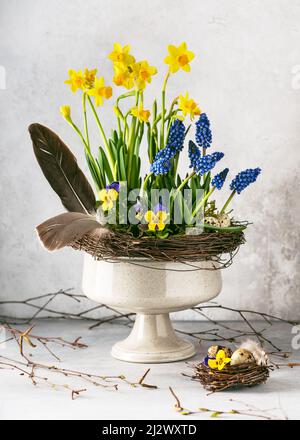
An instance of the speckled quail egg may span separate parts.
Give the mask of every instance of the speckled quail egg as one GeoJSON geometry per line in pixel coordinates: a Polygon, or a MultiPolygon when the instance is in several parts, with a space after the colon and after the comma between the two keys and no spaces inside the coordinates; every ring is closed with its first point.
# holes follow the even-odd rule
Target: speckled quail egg
{"type": "Polygon", "coordinates": [[[229,227],[231,225],[231,221],[229,216],[227,215],[229,214],[225,214],[221,215],[218,219],[220,227],[229,227]]]}
{"type": "Polygon", "coordinates": [[[214,226],[215,226],[219,227],[220,225],[220,224],[217,218],[210,216],[209,217],[205,217],[204,222],[209,225],[214,226]]]}
{"type": "Polygon", "coordinates": [[[241,348],[236,350],[232,353],[230,365],[239,365],[245,363],[255,363],[255,360],[253,355],[250,351],[241,348]]]}
{"type": "Polygon", "coordinates": [[[231,348],[215,345],[208,347],[208,356],[211,358],[215,358],[219,350],[223,350],[225,354],[225,357],[231,357],[232,353],[231,348]]]}

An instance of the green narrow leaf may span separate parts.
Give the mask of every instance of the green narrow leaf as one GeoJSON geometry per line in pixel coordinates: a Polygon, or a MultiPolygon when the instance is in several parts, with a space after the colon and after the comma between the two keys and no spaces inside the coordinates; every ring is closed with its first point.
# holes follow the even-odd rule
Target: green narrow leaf
{"type": "Polygon", "coordinates": [[[118,134],[116,130],[113,130],[112,133],[112,140],[113,140],[115,145],[119,145],[118,144],[119,139],[118,134]]]}
{"type": "Polygon", "coordinates": [[[126,169],[125,152],[125,148],[126,147],[122,146],[119,151],[119,172],[120,176],[119,176],[121,181],[125,181],[127,180],[126,169]]]}
{"type": "Polygon", "coordinates": [[[109,139],[109,144],[114,160],[114,162],[116,162],[118,157],[118,153],[116,144],[111,140],[113,139],[109,139]]]}
{"type": "Polygon", "coordinates": [[[97,191],[98,191],[103,188],[104,188],[105,185],[103,181],[103,178],[100,172],[98,165],[93,157],[85,150],[85,154],[87,163],[92,177],[96,187],[97,191]]]}
{"type": "Polygon", "coordinates": [[[106,174],[108,182],[111,183],[113,180],[113,176],[112,171],[109,164],[106,154],[102,147],[99,147],[99,151],[98,160],[99,164],[102,164],[103,162],[103,172],[106,174]],[[101,155],[101,160],[100,158],[101,155]]]}

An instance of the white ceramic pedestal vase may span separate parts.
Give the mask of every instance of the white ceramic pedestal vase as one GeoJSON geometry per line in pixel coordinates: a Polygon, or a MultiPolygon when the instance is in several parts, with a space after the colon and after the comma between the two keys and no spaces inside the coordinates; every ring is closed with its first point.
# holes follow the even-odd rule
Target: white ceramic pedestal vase
{"type": "Polygon", "coordinates": [[[166,262],[141,262],[135,260],[112,263],[97,261],[90,255],[85,253],[83,275],[83,292],[91,299],[97,302],[105,304],[123,312],[136,312],[136,319],[130,335],[122,341],[116,343],[112,349],[112,356],[118,359],[129,362],[152,363],[172,362],[189,358],[195,354],[195,348],[192,343],[180,338],[175,334],[170,320],[169,313],[187,309],[198,304],[212,299],[220,293],[222,284],[220,270],[204,270],[212,267],[212,262],[197,263],[203,270],[193,270],[193,267],[180,263],[166,262]]]}

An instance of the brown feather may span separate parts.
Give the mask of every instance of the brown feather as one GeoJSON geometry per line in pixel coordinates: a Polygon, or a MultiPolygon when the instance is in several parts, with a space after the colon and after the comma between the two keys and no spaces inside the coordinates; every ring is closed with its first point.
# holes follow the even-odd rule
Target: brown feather
{"type": "Polygon", "coordinates": [[[51,186],[61,199],[62,203],[67,210],[72,212],[95,213],[95,204],[96,202],[94,193],[84,174],[78,166],[77,161],[74,155],[59,137],[52,131],[48,128],[40,124],[36,123],[29,126],[29,131],[33,144],[34,153],[41,168],[46,178],[51,186]]]}
{"type": "Polygon", "coordinates": [[[36,228],[40,239],[46,248],[50,251],[58,250],[66,246],[70,246],[80,239],[86,234],[92,235],[100,239],[108,239],[111,235],[110,231],[99,223],[96,218],[90,215],[74,212],[69,212],[58,215],[47,220],[41,224],[36,228]]]}

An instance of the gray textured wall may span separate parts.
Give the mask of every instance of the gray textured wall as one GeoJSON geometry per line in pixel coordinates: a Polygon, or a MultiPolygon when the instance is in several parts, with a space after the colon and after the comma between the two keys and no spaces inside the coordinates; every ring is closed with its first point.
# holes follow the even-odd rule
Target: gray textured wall
{"type": "MultiPolygon", "coordinates": [[[[178,44],[185,40],[197,55],[190,74],[179,73],[170,80],[169,96],[189,90],[212,120],[215,144],[226,153],[226,160],[233,173],[247,167],[260,166],[264,171],[258,182],[236,199],[233,205],[237,217],[255,222],[247,234],[248,244],[242,248],[232,267],[224,272],[224,288],[219,300],[224,304],[269,311],[287,317],[299,317],[300,307],[299,284],[299,228],[300,206],[299,200],[300,102],[300,0],[294,0],[206,0],[191,1],[167,0],[0,0],[0,66],[0,83],[1,207],[1,282],[0,299],[23,298],[71,286],[80,289],[81,254],[67,250],[49,255],[39,244],[34,229],[39,222],[63,211],[59,201],[46,182],[35,161],[27,131],[27,125],[35,120],[50,126],[66,140],[84,166],[81,144],[59,115],[59,105],[69,103],[79,115],[80,98],[71,94],[63,82],[70,67],[97,66],[106,78],[111,77],[111,66],[106,56],[113,42],[131,43],[137,57],[148,59],[162,71],[166,47],[170,43],[178,44]],[[3,90],[4,68],[6,73],[6,88],[3,90]]],[[[163,75],[155,77],[148,96],[158,95],[163,75]]],[[[102,112],[105,126],[110,127],[112,100],[102,112]]]]}

